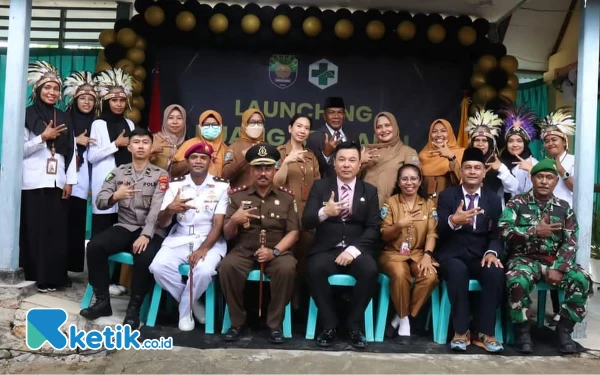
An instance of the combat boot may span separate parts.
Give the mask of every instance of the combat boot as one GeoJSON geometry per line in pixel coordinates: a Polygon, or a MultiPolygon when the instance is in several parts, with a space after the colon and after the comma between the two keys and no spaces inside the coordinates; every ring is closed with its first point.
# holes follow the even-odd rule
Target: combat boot
{"type": "Polygon", "coordinates": [[[574,322],[561,316],[561,318],[557,324],[555,330],[558,342],[558,349],[563,353],[578,353],[576,342],[571,338],[572,331],[573,333],[574,322]]]}
{"type": "Polygon", "coordinates": [[[144,299],[144,295],[136,294],[131,296],[126,312],[123,324],[124,325],[130,324],[132,330],[138,329],[140,325],[140,308],[142,304],[144,299]]]}
{"type": "Polygon", "coordinates": [[[514,346],[515,350],[521,353],[533,353],[533,345],[530,333],[530,324],[527,320],[525,322],[514,324],[514,335],[515,333],[514,346]]]}
{"type": "Polygon", "coordinates": [[[95,303],[91,306],[80,311],[80,315],[89,320],[94,320],[100,317],[112,315],[112,310],[110,302],[110,298],[108,290],[101,291],[94,288],[94,293],[96,298],[95,303]]]}

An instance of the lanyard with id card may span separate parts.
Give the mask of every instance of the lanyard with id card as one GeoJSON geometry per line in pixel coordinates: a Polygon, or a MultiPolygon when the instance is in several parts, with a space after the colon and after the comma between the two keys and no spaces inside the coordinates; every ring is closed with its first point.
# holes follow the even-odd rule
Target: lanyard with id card
{"type": "MultiPolygon", "coordinates": [[[[51,157],[47,159],[46,173],[50,175],[56,175],[57,173],[58,166],[58,162],[56,158],[55,157],[56,150],[54,145],[54,141],[53,141],[50,149],[51,151],[51,157]]],[[[56,112],[54,109],[54,113],[53,126],[56,126],[56,112]]]]}

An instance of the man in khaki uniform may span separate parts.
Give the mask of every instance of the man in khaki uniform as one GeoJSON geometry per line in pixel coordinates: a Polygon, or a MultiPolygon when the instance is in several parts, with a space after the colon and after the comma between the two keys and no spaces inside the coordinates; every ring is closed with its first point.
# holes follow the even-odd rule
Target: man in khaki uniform
{"type": "Polygon", "coordinates": [[[271,299],[267,313],[267,324],[270,330],[268,338],[271,343],[284,343],[281,327],[285,307],[292,297],[296,275],[296,260],[291,252],[292,247],[299,238],[299,222],[297,214],[296,202],[291,191],[283,187],[275,188],[272,182],[275,171],[275,165],[280,156],[276,148],[267,144],[257,144],[249,149],[245,156],[250,166],[254,182],[252,186],[244,186],[234,189],[230,197],[230,202],[225,218],[224,235],[227,241],[231,241],[231,249],[220,265],[219,273],[223,294],[228,305],[232,325],[223,338],[227,341],[235,341],[242,337],[245,328],[246,314],[244,307],[244,286],[249,272],[264,263],[264,273],[270,280],[271,299]],[[266,230],[265,243],[261,246],[261,230],[266,230]]]}
{"type": "Polygon", "coordinates": [[[129,324],[133,330],[139,328],[139,310],[145,296],[153,284],[153,278],[149,270],[149,266],[160,247],[165,235],[165,230],[156,226],[157,217],[160,210],[165,191],[168,189],[169,177],[166,171],[149,163],[153,139],[152,135],[148,130],[137,128],[131,133],[128,149],[132,155],[132,163],[121,165],[108,174],[95,202],[99,209],[107,209],[118,203],[118,223],[93,238],[87,245],[87,257],[89,280],[97,300],[93,305],[80,311],[80,315],[93,321],[99,317],[112,315],[109,293],[109,266],[108,257],[119,252],[133,252],[134,261],[131,288],[131,296],[123,325],[129,324]]]}

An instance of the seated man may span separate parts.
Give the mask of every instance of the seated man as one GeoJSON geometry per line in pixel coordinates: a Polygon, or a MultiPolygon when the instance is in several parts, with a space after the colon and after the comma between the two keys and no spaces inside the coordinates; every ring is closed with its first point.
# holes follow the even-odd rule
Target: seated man
{"type": "Polygon", "coordinates": [[[222,235],[224,219],[228,204],[228,183],[224,180],[208,173],[213,152],[213,147],[209,143],[199,142],[190,147],[185,154],[185,162],[190,173],[184,176],[173,178],[169,189],[166,193],[158,219],[158,225],[163,228],[170,226],[175,215],[176,223],[164,241],[161,249],[150,266],[150,270],[161,287],[169,292],[179,303],[179,329],[183,331],[192,331],[196,325],[189,309],[193,308],[193,314],[201,324],[205,324],[205,310],[200,298],[211,283],[217,267],[227,251],[227,245],[222,235]],[[178,266],[184,263],[190,263],[192,276],[186,284],[182,284],[178,266]],[[192,297],[190,297],[190,286],[192,290],[192,297]],[[190,285],[190,279],[194,285],[190,285]],[[190,298],[195,302],[191,303],[190,298]]]}
{"type": "Polygon", "coordinates": [[[336,147],[333,157],[335,175],[316,181],[311,189],[302,220],[303,227],[308,230],[316,228],[315,240],[312,248],[308,250],[307,266],[309,287],[320,314],[323,330],[317,337],[317,345],[324,347],[332,345],[337,335],[338,321],[335,311],[332,289],[328,281],[329,276],[336,274],[348,274],[354,277],[357,281],[352,294],[346,325],[350,335],[350,344],[357,348],[365,348],[367,343],[361,327],[364,319],[364,312],[377,287],[378,270],[374,257],[374,249],[379,237],[380,217],[377,190],[374,186],[356,178],[360,168],[360,146],[353,142],[342,142],[336,147]]]}
{"type": "Polygon", "coordinates": [[[568,203],[552,194],[558,182],[558,170],[554,159],[545,159],[534,166],[531,171],[533,189],[529,192],[518,195],[508,202],[500,220],[501,235],[506,241],[509,254],[507,265],[506,284],[508,291],[510,307],[510,316],[514,324],[515,336],[515,349],[520,352],[531,354],[533,347],[529,331],[528,313],[531,302],[529,296],[538,281],[543,279],[549,284],[565,291],[565,298],[559,312],[560,317],[555,330],[558,342],[558,349],[565,353],[577,353],[577,347],[571,336],[575,322],[581,322],[586,314],[586,300],[593,292],[591,277],[576,263],[578,223],[575,214],[568,203]]]}
{"type": "Polygon", "coordinates": [[[130,299],[123,325],[129,324],[133,330],[139,327],[139,310],[146,294],[153,285],[153,278],[148,268],[159,249],[164,237],[164,230],[156,226],[157,217],[169,182],[168,172],[149,163],[153,139],[152,135],[147,129],[137,128],[131,132],[128,148],[132,155],[132,163],[121,165],[108,174],[95,203],[100,210],[105,210],[118,203],[118,223],[97,235],[87,245],[87,258],[89,281],[94,290],[96,300],[93,305],[80,311],[80,315],[93,321],[99,317],[112,315],[109,293],[109,266],[108,257],[119,252],[132,252],[134,260],[130,299]]]}
{"type": "Polygon", "coordinates": [[[276,188],[273,184],[276,163],[280,157],[277,147],[260,143],[249,148],[245,157],[250,166],[254,183],[250,186],[244,186],[233,189],[225,218],[224,235],[230,243],[230,251],[220,264],[219,275],[222,291],[229,308],[231,327],[224,336],[225,341],[234,341],[240,339],[245,329],[246,315],[244,304],[244,287],[249,273],[264,263],[264,273],[270,280],[271,301],[268,307],[266,323],[270,330],[267,340],[276,344],[284,342],[281,326],[283,320],[285,307],[289,302],[294,291],[296,276],[296,260],[291,251],[299,236],[299,223],[295,200],[290,190],[282,187],[276,188]],[[261,234],[262,230],[266,231],[264,242],[261,246],[261,234]]]}
{"type": "Polygon", "coordinates": [[[496,311],[502,302],[504,282],[504,270],[500,260],[503,250],[503,245],[500,240],[498,223],[502,210],[500,197],[493,191],[482,186],[486,168],[483,152],[476,148],[467,148],[464,153],[460,170],[462,185],[455,186],[442,191],[439,196],[438,203],[439,222],[438,226],[439,240],[435,256],[440,265],[439,270],[440,279],[446,282],[448,293],[452,308],[451,313],[455,333],[450,345],[452,350],[465,351],[471,342],[470,326],[469,279],[477,279],[481,285],[478,333],[474,340],[475,344],[490,352],[498,352],[503,350],[503,346],[495,338],[496,311]]]}

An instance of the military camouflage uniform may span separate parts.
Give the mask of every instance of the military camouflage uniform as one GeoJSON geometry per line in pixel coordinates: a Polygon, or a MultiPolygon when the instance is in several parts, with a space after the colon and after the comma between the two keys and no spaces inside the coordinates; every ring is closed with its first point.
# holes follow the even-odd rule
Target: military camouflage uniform
{"type": "Polygon", "coordinates": [[[559,315],[575,322],[581,322],[587,313],[585,307],[588,296],[593,293],[591,277],[576,262],[578,224],[574,213],[567,202],[554,196],[545,203],[536,199],[532,191],[518,195],[508,202],[499,222],[501,233],[507,244],[509,256],[506,269],[506,283],[509,296],[511,319],[516,323],[527,322],[527,311],[532,303],[529,296],[537,282],[544,278],[548,270],[558,270],[564,275],[557,288],[565,291],[565,299],[562,304],[559,315]],[[556,231],[548,238],[536,237],[536,227],[548,213],[550,223],[562,223],[563,231],[556,231]]]}

